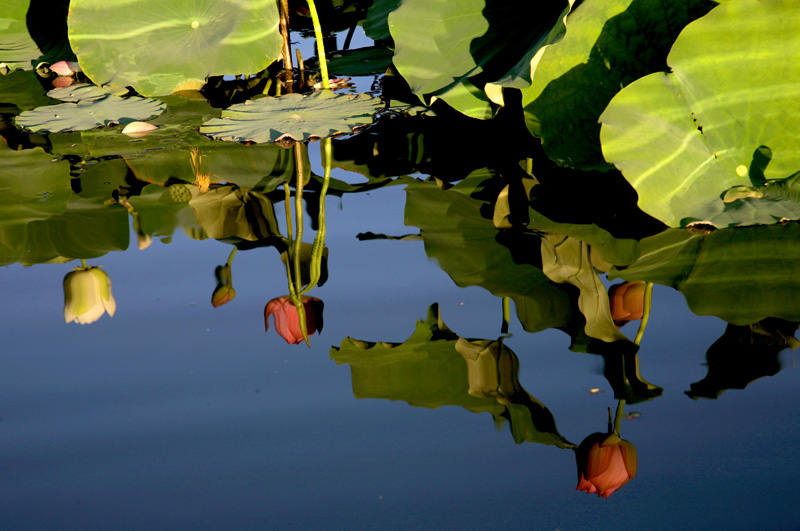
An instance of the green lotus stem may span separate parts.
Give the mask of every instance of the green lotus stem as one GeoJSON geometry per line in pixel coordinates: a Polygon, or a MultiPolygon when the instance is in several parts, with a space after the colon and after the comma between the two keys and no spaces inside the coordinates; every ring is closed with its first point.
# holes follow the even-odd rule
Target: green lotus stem
{"type": "Polygon", "coordinates": [[[640,342],[644,334],[647,325],[652,304],[652,298],[653,282],[647,282],[646,285],[644,298],[643,313],[639,328],[636,335],[634,342],[636,345],[640,345],[640,342]]]}
{"type": "Polygon", "coordinates": [[[510,297],[502,297],[502,309],[503,319],[501,327],[501,334],[507,334],[508,332],[510,320],[510,297]]]}
{"type": "Polygon", "coordinates": [[[307,286],[303,289],[302,294],[310,291],[318,282],[321,275],[321,268],[322,260],[325,244],[326,228],[325,211],[325,199],[329,185],[332,166],[332,138],[328,137],[321,141],[322,160],[324,169],[324,175],[322,187],[320,193],[318,220],[318,229],[312,249],[310,272],[310,280],[307,286]]]}
{"type": "Polygon", "coordinates": [[[87,263],[85,259],[81,259],[81,266],[84,268],[88,268],[88,267],[87,263]]]}
{"type": "Polygon", "coordinates": [[[533,159],[529,157],[529,158],[526,159],[526,171],[529,175],[533,176],[533,159]]]}
{"type": "MultiPolygon", "coordinates": [[[[300,293],[302,285],[301,266],[301,254],[303,230],[303,204],[302,200],[304,183],[304,173],[302,164],[297,164],[296,168],[297,172],[295,186],[294,211],[296,230],[296,235],[293,242],[294,254],[293,258],[295,279],[295,288],[297,293],[300,293]]],[[[298,162],[302,160],[301,149],[299,143],[295,142],[295,157],[298,162]]]]}
{"type": "Polygon", "coordinates": [[[330,84],[328,74],[326,58],[324,48],[323,37],[322,30],[317,11],[313,0],[307,0],[308,6],[312,20],[314,29],[317,46],[317,50],[320,68],[320,72],[322,77],[322,85],[324,89],[330,89],[330,84]]]}
{"type": "Polygon", "coordinates": [[[620,399],[617,408],[614,421],[614,426],[613,430],[618,436],[620,435],[621,423],[624,414],[623,410],[626,403],[626,399],[620,399]]]}
{"type": "Polygon", "coordinates": [[[234,257],[238,249],[234,246],[231,252],[227,261],[227,265],[230,267],[232,263],[234,257]]]}

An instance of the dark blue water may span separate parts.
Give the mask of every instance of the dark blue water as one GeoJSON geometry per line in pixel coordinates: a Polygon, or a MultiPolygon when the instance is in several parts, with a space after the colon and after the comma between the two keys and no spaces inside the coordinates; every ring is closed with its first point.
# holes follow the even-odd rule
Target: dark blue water
{"type": "MultiPolygon", "coordinates": [[[[112,280],[118,313],[86,326],[64,323],[62,278],[76,263],[0,267],[2,348],[0,376],[0,528],[10,530],[61,529],[793,529],[800,520],[793,489],[800,462],[795,448],[800,440],[798,374],[793,350],[781,354],[782,372],[711,400],[691,400],[683,392],[705,375],[705,351],[723,332],[726,324],[717,318],[692,316],[679,293],[656,285],[653,309],[640,353],[643,377],[665,389],[661,398],[625,407],[641,416],[623,421],[622,436],[636,446],[639,457],[638,477],[606,500],[578,491],[574,452],[538,444],[515,444],[507,425],[497,432],[491,416],[451,405],[432,409],[396,401],[354,398],[349,366],[335,364],[329,352],[347,336],[370,341],[404,342],[432,303],[439,303],[446,326],[463,337],[497,339],[502,315],[500,299],[479,288],[458,288],[425,254],[422,241],[358,241],[355,234],[367,231],[397,235],[417,231],[403,225],[404,192],[399,186],[328,200],[329,281],[311,293],[325,302],[324,331],[311,337],[311,347],[287,345],[275,332],[264,332],[263,312],[266,302],[287,292],[284,267],[273,249],[238,252],[233,267],[236,300],[215,310],[210,303],[214,267],[226,261],[230,247],[215,241],[196,242],[176,233],[172,243],[105,255],[89,264],[102,265],[112,280]]],[[[592,432],[606,430],[607,408],[617,406],[598,356],[569,352],[569,337],[556,330],[527,334],[513,319],[507,344],[520,358],[520,384],[553,412],[560,433],[576,444],[592,432]]]]}

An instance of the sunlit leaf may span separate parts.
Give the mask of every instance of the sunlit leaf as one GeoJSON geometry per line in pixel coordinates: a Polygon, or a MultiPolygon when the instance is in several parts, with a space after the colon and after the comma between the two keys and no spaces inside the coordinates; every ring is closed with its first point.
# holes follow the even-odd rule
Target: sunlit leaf
{"type": "Polygon", "coordinates": [[[254,74],[264,69],[280,55],[281,41],[278,29],[278,9],[275,0],[220,0],[212,2],[201,0],[174,0],[167,4],[158,0],[71,0],[69,20],[69,38],[83,71],[98,85],[132,86],[145,96],[166,95],[181,89],[199,89],[209,76],[227,74],[254,74]]]}
{"type": "Polygon", "coordinates": [[[709,14],[687,26],[676,41],[667,60],[674,73],[657,73],[638,80],[621,91],[603,112],[601,137],[605,158],[616,165],[639,194],[639,207],[674,228],[696,221],[710,221],[718,226],[771,223],[782,218],[800,219],[797,184],[783,182],[783,193],[761,198],[757,197],[765,184],[775,186],[800,170],[800,69],[787,58],[800,56],[800,22],[795,1],[732,0],[712,10],[709,14]],[[756,194],[739,196],[725,192],[751,187],[756,194]]]}
{"type": "Polygon", "coordinates": [[[380,99],[361,94],[353,96],[335,94],[330,91],[324,90],[307,95],[289,94],[276,98],[262,98],[235,105],[222,112],[222,118],[209,120],[200,129],[200,133],[220,140],[236,142],[252,141],[256,143],[273,142],[283,137],[289,137],[301,141],[313,138],[322,138],[338,133],[351,131],[355,128],[372,122],[372,116],[381,106],[380,99]]]}
{"type": "Polygon", "coordinates": [[[677,35],[686,24],[708,12],[715,4],[709,0],[585,0],[566,18],[567,31],[562,40],[545,49],[537,65],[532,85],[523,89],[523,102],[527,126],[531,133],[541,138],[548,156],[562,165],[585,169],[608,167],[600,148],[598,118],[610,100],[621,88],[642,76],[652,72],[666,70],[666,56],[677,35]]]}
{"type": "Polygon", "coordinates": [[[499,80],[516,68],[521,60],[531,57],[544,42],[553,27],[561,23],[560,18],[569,6],[567,0],[547,2],[509,2],[501,0],[464,0],[457,2],[446,0],[405,0],[389,17],[389,25],[395,44],[394,64],[417,96],[440,95],[465,79],[480,75],[484,83],[499,80]]]}
{"type": "Polygon", "coordinates": [[[24,112],[15,118],[16,125],[34,132],[47,132],[56,133],[70,131],[83,131],[116,123],[150,119],[162,113],[165,108],[164,104],[158,100],[137,97],[121,98],[115,92],[87,85],[59,88],[48,92],[48,96],[68,101],[61,104],[42,107],[24,112]]]}

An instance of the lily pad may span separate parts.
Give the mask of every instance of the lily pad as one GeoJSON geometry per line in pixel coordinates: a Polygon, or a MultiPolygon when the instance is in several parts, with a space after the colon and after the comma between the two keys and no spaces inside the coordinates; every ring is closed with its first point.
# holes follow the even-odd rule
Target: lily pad
{"type": "Polygon", "coordinates": [[[277,1],[271,0],[220,0],[212,2],[201,0],[174,0],[166,4],[160,0],[71,0],[69,19],[69,38],[84,73],[99,85],[132,86],[141,94],[148,96],[166,95],[178,90],[201,87],[209,76],[228,74],[253,74],[264,69],[279,56],[281,48],[281,39],[279,34],[277,1]]]}
{"type": "Polygon", "coordinates": [[[523,89],[523,104],[527,126],[531,133],[542,139],[544,148],[550,158],[562,165],[582,169],[609,169],[600,149],[600,126],[598,118],[614,95],[623,87],[645,75],[666,69],[666,58],[672,44],[685,25],[707,13],[716,4],[709,0],[584,0],[566,19],[566,34],[563,39],[542,51],[531,86],[523,89]]]}
{"type": "Polygon", "coordinates": [[[372,123],[372,116],[381,106],[380,99],[361,94],[353,96],[335,94],[330,91],[319,91],[306,96],[298,94],[289,94],[276,98],[262,98],[235,105],[222,112],[222,118],[209,120],[200,129],[200,133],[220,140],[236,142],[248,141],[258,143],[273,142],[286,137],[299,141],[330,136],[337,133],[351,132],[357,127],[372,123]]]}
{"type": "Polygon", "coordinates": [[[797,4],[790,0],[732,0],[713,9],[708,15],[688,25],[676,40],[667,60],[674,73],[654,73],[633,83],[616,95],[601,117],[601,143],[606,159],[615,164],[638,192],[640,209],[675,228],[696,221],[711,221],[718,226],[771,223],[781,218],[800,219],[800,203],[788,182],[781,197],[760,197],[758,188],[794,177],[800,166],[800,69],[787,58],[800,56],[800,19],[797,15],[797,4]],[[755,193],[740,195],[741,187],[752,188],[755,193]]]}
{"type": "MultiPolygon", "coordinates": [[[[413,92],[421,97],[440,95],[464,80],[481,74],[481,82],[474,82],[478,85],[499,80],[518,70],[520,61],[528,61],[545,42],[546,38],[556,25],[561,25],[564,12],[569,9],[569,2],[565,0],[546,2],[508,2],[504,0],[464,0],[457,2],[446,0],[405,0],[388,17],[390,31],[395,43],[394,65],[408,82],[413,92]]],[[[530,67],[526,74],[530,83],[530,67]]]]}
{"type": "Polygon", "coordinates": [[[113,91],[85,85],[61,88],[48,92],[48,96],[68,100],[65,103],[37,108],[29,111],[25,111],[15,118],[16,125],[33,132],[43,132],[56,133],[70,131],[84,131],[107,125],[148,119],[160,115],[166,107],[164,103],[154,99],[137,97],[121,98],[113,91]]]}

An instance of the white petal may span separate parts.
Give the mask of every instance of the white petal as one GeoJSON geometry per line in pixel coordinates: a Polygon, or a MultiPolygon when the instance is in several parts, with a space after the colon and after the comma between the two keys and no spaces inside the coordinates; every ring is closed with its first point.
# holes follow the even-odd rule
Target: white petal
{"type": "Polygon", "coordinates": [[[141,137],[158,128],[158,126],[145,122],[136,121],[128,124],[123,128],[122,133],[132,137],[141,137]]]}

